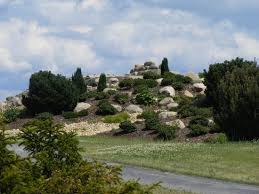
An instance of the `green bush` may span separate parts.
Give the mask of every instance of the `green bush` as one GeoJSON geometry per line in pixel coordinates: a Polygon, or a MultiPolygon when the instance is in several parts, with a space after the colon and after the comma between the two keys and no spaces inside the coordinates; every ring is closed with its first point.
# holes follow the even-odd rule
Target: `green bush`
{"type": "Polygon", "coordinates": [[[226,135],[227,134],[222,133],[220,133],[215,136],[209,138],[205,140],[205,142],[210,143],[216,144],[217,143],[222,144],[227,142],[228,140],[228,139],[226,135]]]}
{"type": "Polygon", "coordinates": [[[97,85],[97,90],[98,92],[102,92],[107,86],[107,84],[106,75],[103,73],[102,73],[99,78],[98,87],[97,85]]]}
{"type": "Polygon", "coordinates": [[[134,87],[134,89],[133,93],[136,94],[144,92],[149,92],[150,90],[147,85],[138,85],[134,87]]]}
{"type": "Polygon", "coordinates": [[[19,118],[21,112],[22,111],[16,108],[7,108],[9,109],[5,110],[3,114],[5,122],[9,123],[13,122],[18,118],[19,118]]]}
{"type": "Polygon", "coordinates": [[[176,126],[172,126],[161,124],[157,126],[158,138],[164,140],[171,140],[175,138],[175,132],[177,129],[177,127],[176,126]]]}
{"type": "Polygon", "coordinates": [[[149,88],[153,88],[157,86],[159,84],[155,81],[157,80],[149,79],[135,79],[133,83],[134,87],[141,85],[145,85],[149,88]]]}
{"type": "Polygon", "coordinates": [[[199,116],[207,117],[208,118],[213,116],[211,108],[202,108],[196,107],[192,105],[185,105],[181,106],[178,110],[178,113],[180,117],[184,118],[189,117],[196,116],[200,115],[199,116]]]}
{"type": "Polygon", "coordinates": [[[73,112],[71,111],[67,112],[63,112],[62,115],[65,119],[71,119],[81,117],[87,116],[88,115],[88,111],[87,110],[83,110],[79,112],[73,112]]]}
{"type": "Polygon", "coordinates": [[[174,89],[178,91],[183,90],[184,86],[184,83],[180,82],[173,82],[172,85],[174,89]]]}
{"type": "Polygon", "coordinates": [[[164,78],[161,83],[161,86],[171,86],[173,84],[173,80],[171,79],[164,78]]]}
{"type": "Polygon", "coordinates": [[[154,104],[156,102],[153,95],[149,92],[142,92],[136,95],[136,100],[137,104],[139,104],[147,106],[154,104]]]}
{"type": "Polygon", "coordinates": [[[189,124],[189,128],[191,129],[191,133],[189,133],[193,136],[198,136],[206,134],[210,132],[209,122],[208,119],[205,118],[200,116],[196,116],[198,117],[195,117],[191,120],[189,124]]]}
{"type": "Polygon", "coordinates": [[[124,121],[122,122],[121,122],[119,126],[124,132],[129,133],[136,131],[137,129],[135,125],[136,124],[134,124],[129,121],[124,121]]]}
{"type": "Polygon", "coordinates": [[[36,119],[42,120],[46,120],[51,119],[49,120],[53,119],[53,114],[48,112],[42,112],[44,113],[40,113],[36,115],[36,119]]]}
{"type": "Polygon", "coordinates": [[[162,77],[164,78],[161,84],[166,85],[172,85],[174,83],[180,83],[184,85],[184,84],[188,84],[192,83],[192,79],[186,76],[184,76],[179,74],[175,74],[170,72],[166,72],[162,77]]]}
{"type": "Polygon", "coordinates": [[[159,115],[155,112],[151,110],[146,110],[140,115],[140,119],[141,118],[145,119],[145,129],[148,130],[157,130],[157,127],[160,123],[158,116],[159,115]]]}
{"type": "Polygon", "coordinates": [[[113,115],[117,113],[118,111],[108,102],[110,101],[105,100],[101,100],[98,105],[96,113],[98,115],[113,115]]]}
{"type": "Polygon", "coordinates": [[[110,97],[111,96],[107,93],[103,92],[98,92],[95,97],[95,100],[100,100],[109,99],[110,97]]]}
{"type": "Polygon", "coordinates": [[[98,86],[98,83],[94,80],[96,79],[88,79],[87,81],[86,79],[86,84],[87,86],[96,87],[98,86]]]}
{"type": "Polygon", "coordinates": [[[169,72],[168,62],[167,58],[164,58],[162,61],[161,65],[160,66],[161,71],[161,75],[163,75],[167,72],[169,72]]]}
{"type": "Polygon", "coordinates": [[[160,78],[161,76],[160,75],[156,73],[151,71],[148,71],[144,73],[143,76],[144,79],[151,79],[155,80],[160,78]]]}
{"type": "Polygon", "coordinates": [[[45,112],[49,112],[54,114],[58,114],[64,111],[70,111],[74,109],[77,104],[79,96],[76,88],[72,82],[63,76],[59,75],[55,75],[50,72],[46,71],[40,71],[40,72],[33,74],[30,79],[29,89],[28,96],[23,96],[22,102],[26,107],[29,112],[34,115],[40,113],[45,112]]]}
{"type": "Polygon", "coordinates": [[[134,80],[132,79],[124,79],[119,82],[119,86],[120,88],[129,89],[133,88],[134,82],[134,80]]]}
{"type": "Polygon", "coordinates": [[[86,92],[87,88],[86,84],[81,71],[81,68],[77,68],[76,72],[75,72],[73,76],[72,74],[72,82],[78,90],[79,94],[80,95],[86,92]]]}
{"type": "Polygon", "coordinates": [[[129,113],[123,112],[121,113],[119,113],[115,115],[109,115],[104,117],[104,122],[107,123],[120,123],[129,119],[130,118],[128,114],[129,113]]]}
{"type": "Polygon", "coordinates": [[[129,95],[125,93],[117,93],[114,97],[115,102],[119,103],[120,104],[127,104],[125,103],[129,102],[129,95]]]}

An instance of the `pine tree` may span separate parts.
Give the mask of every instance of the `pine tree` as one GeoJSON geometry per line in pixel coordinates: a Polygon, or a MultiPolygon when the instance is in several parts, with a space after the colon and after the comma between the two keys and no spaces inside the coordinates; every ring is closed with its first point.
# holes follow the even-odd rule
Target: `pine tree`
{"type": "Polygon", "coordinates": [[[76,71],[72,77],[72,81],[74,85],[75,85],[79,92],[79,94],[81,94],[85,93],[87,89],[84,79],[82,75],[81,68],[77,68],[77,70],[76,71]]]}
{"type": "Polygon", "coordinates": [[[160,67],[161,71],[161,75],[164,75],[165,72],[169,72],[168,62],[167,58],[164,58],[162,61],[162,63],[160,67]]]}
{"type": "Polygon", "coordinates": [[[103,73],[102,73],[99,78],[99,81],[97,89],[98,92],[102,92],[106,87],[107,84],[106,79],[106,75],[103,73]]]}

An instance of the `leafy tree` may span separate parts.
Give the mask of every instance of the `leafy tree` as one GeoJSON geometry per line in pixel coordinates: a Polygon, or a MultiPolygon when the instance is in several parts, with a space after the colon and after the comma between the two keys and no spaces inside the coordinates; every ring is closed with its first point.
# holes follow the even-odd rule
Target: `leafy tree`
{"type": "Polygon", "coordinates": [[[168,62],[167,58],[164,58],[162,61],[162,63],[160,67],[161,71],[161,75],[164,75],[165,72],[169,72],[168,62]]]}
{"type": "Polygon", "coordinates": [[[23,103],[32,114],[35,114],[43,112],[49,112],[54,114],[58,114],[64,111],[70,111],[74,109],[78,101],[78,92],[76,88],[71,81],[60,75],[55,75],[50,72],[46,71],[40,71],[40,72],[33,74],[30,79],[29,88],[29,92],[27,96],[23,96],[23,103]]]}
{"type": "Polygon", "coordinates": [[[107,86],[107,84],[106,75],[103,73],[102,73],[99,78],[99,80],[97,90],[98,92],[102,92],[107,86]]]}
{"type": "Polygon", "coordinates": [[[80,95],[85,93],[87,89],[83,76],[81,70],[81,68],[77,68],[77,69],[73,76],[72,77],[72,82],[76,87],[78,90],[80,95]]]}

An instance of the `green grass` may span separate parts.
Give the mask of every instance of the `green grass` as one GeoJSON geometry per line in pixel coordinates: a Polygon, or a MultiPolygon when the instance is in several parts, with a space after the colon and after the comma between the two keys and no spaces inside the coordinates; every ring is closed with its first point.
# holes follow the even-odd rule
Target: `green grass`
{"type": "Polygon", "coordinates": [[[123,112],[121,113],[119,113],[115,115],[109,115],[104,117],[103,120],[105,123],[120,123],[129,119],[130,118],[128,114],[129,113],[123,112]]]}
{"type": "Polygon", "coordinates": [[[97,159],[141,166],[179,173],[195,175],[214,178],[234,181],[255,184],[259,185],[259,143],[247,142],[243,142],[220,144],[192,143],[159,142],[136,139],[132,140],[121,138],[95,136],[91,137],[79,137],[81,147],[84,149],[83,155],[97,159]]]}
{"type": "Polygon", "coordinates": [[[194,194],[190,192],[176,190],[168,189],[161,187],[158,188],[154,190],[154,194],[194,194]]]}

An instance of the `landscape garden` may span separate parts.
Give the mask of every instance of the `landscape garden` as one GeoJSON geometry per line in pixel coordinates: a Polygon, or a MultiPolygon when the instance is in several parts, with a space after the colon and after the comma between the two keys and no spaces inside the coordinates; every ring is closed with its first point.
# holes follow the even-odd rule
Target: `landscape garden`
{"type": "MultiPolygon", "coordinates": [[[[115,76],[102,73],[100,76],[83,76],[79,67],[70,78],[60,75],[56,75],[48,71],[40,71],[31,75],[28,90],[16,96],[7,98],[0,106],[1,111],[0,152],[0,193],[142,193],[163,193],[159,188],[159,184],[151,185],[142,185],[136,181],[124,181],[121,177],[121,169],[117,167],[108,165],[100,161],[120,163],[152,168],[171,172],[201,176],[237,182],[259,185],[259,68],[254,61],[248,61],[238,58],[220,63],[210,65],[209,69],[197,74],[193,73],[181,74],[170,70],[167,58],[164,58],[159,66],[151,62],[147,62],[142,65],[135,65],[128,75],[115,76]],[[14,143],[18,144],[30,153],[28,157],[22,158],[7,148],[14,143]],[[92,158],[89,161],[83,158],[92,158]]],[[[171,191],[171,193],[181,193],[181,191],[171,191]]]]}

